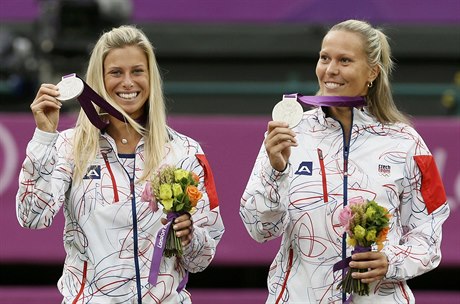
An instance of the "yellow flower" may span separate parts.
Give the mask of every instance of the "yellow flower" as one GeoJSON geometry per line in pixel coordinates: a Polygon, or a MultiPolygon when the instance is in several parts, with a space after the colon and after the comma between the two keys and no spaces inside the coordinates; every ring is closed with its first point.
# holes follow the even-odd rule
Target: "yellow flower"
{"type": "Polygon", "coordinates": [[[182,169],[178,169],[174,171],[174,175],[176,183],[177,182],[179,182],[184,178],[188,179],[189,173],[188,171],[182,169]]]}
{"type": "Polygon", "coordinates": [[[365,236],[366,230],[360,225],[356,225],[353,232],[357,239],[363,239],[365,236]]]}
{"type": "Polygon", "coordinates": [[[175,183],[172,185],[172,189],[174,196],[175,197],[176,197],[183,193],[183,191],[181,185],[177,183],[175,183]]]}
{"type": "Polygon", "coordinates": [[[376,211],[373,207],[369,206],[366,211],[365,213],[366,215],[369,219],[373,219],[376,213],[376,211]]]}
{"type": "Polygon", "coordinates": [[[162,200],[171,199],[173,194],[172,191],[171,185],[169,184],[161,184],[160,187],[159,192],[160,200],[162,200]]]}
{"type": "Polygon", "coordinates": [[[172,209],[173,205],[173,199],[171,198],[172,199],[167,199],[161,200],[161,203],[166,211],[170,211],[172,209]]]}
{"type": "Polygon", "coordinates": [[[370,242],[375,242],[377,238],[376,234],[376,230],[374,229],[372,229],[368,231],[366,235],[366,240],[370,242]]]}
{"type": "Polygon", "coordinates": [[[348,237],[347,240],[348,245],[355,247],[357,244],[356,240],[354,238],[348,237]]]}

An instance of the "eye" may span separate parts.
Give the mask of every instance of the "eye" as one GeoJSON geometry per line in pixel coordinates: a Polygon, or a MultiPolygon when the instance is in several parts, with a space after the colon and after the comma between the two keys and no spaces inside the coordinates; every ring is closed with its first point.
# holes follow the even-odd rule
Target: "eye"
{"type": "Polygon", "coordinates": [[[344,57],[343,59],[342,57],[340,61],[343,63],[348,63],[352,62],[352,60],[348,58],[344,57]]]}
{"type": "Polygon", "coordinates": [[[121,75],[121,71],[119,70],[112,70],[108,72],[110,73],[109,74],[116,77],[121,75]]]}
{"type": "Polygon", "coordinates": [[[324,55],[320,55],[319,57],[319,61],[323,62],[327,62],[329,58],[328,56],[324,55]]]}
{"type": "Polygon", "coordinates": [[[137,68],[133,70],[133,73],[138,75],[144,73],[144,69],[140,68],[137,68]]]}

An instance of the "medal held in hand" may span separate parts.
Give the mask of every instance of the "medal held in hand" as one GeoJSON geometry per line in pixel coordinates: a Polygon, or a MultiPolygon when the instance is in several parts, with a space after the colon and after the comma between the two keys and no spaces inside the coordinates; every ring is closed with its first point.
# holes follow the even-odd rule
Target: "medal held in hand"
{"type": "Polygon", "coordinates": [[[59,91],[60,95],[55,98],[62,102],[63,102],[71,100],[76,98],[81,95],[84,89],[84,85],[83,81],[79,78],[76,77],[76,74],[68,74],[70,75],[63,76],[61,81],[56,85],[59,89],[59,91]]]}
{"type": "Polygon", "coordinates": [[[93,103],[97,105],[107,113],[121,121],[126,122],[125,118],[122,113],[121,113],[99,95],[93,89],[74,73],[63,76],[61,81],[56,85],[59,89],[60,95],[55,98],[62,102],[74,99],[76,98],[89,119],[93,125],[101,130],[105,129],[108,125],[108,121],[104,121],[99,117],[99,113],[94,106],[93,103]]]}
{"type": "Polygon", "coordinates": [[[299,124],[303,115],[303,109],[301,103],[308,106],[343,107],[362,107],[368,105],[365,96],[306,96],[297,93],[293,94],[283,95],[283,100],[276,104],[272,112],[272,117],[274,121],[288,122],[289,128],[292,128],[299,124]]]}
{"type": "Polygon", "coordinates": [[[278,102],[273,109],[272,114],[272,119],[275,121],[279,121],[287,123],[289,126],[289,128],[293,128],[299,124],[302,118],[303,114],[303,109],[301,105],[297,100],[297,95],[284,95],[282,101],[278,102]]]}

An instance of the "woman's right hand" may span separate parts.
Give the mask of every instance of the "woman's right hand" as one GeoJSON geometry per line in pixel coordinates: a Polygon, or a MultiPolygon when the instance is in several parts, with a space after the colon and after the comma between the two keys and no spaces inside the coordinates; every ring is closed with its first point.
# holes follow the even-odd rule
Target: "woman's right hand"
{"type": "Polygon", "coordinates": [[[264,143],[270,162],[271,166],[276,170],[281,172],[285,170],[291,153],[291,147],[296,147],[297,145],[296,134],[289,128],[287,123],[276,121],[269,121],[267,129],[268,133],[265,139],[264,143]]]}
{"type": "Polygon", "coordinates": [[[58,126],[59,120],[59,114],[62,103],[55,98],[59,95],[58,87],[52,84],[42,84],[40,87],[34,100],[30,106],[36,123],[37,128],[43,131],[52,133],[56,132],[58,126]]]}

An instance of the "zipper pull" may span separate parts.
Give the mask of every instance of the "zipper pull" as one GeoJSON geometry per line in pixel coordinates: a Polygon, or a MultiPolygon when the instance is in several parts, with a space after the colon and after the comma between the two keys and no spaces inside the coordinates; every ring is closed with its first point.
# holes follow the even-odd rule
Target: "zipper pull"
{"type": "Polygon", "coordinates": [[[323,160],[323,156],[322,151],[320,148],[317,148],[317,152],[320,160],[323,160]]]}
{"type": "Polygon", "coordinates": [[[350,147],[346,146],[344,148],[344,172],[343,174],[345,178],[348,174],[348,160],[349,152],[349,148],[350,147]]]}

